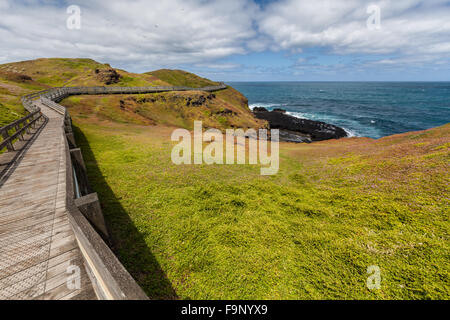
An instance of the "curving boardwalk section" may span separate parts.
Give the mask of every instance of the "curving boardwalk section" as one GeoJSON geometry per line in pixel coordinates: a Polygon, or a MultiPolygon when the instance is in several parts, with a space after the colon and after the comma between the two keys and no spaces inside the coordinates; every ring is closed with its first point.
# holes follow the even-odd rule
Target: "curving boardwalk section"
{"type": "Polygon", "coordinates": [[[7,152],[0,155],[0,299],[145,299],[149,299],[107,245],[108,234],[97,194],[90,188],[82,155],[73,136],[70,118],[65,108],[56,102],[70,95],[87,94],[120,94],[199,90],[210,92],[225,89],[227,85],[223,84],[202,88],[174,87],[71,87],[55,88],[31,94],[22,98],[23,105],[31,114],[0,129],[3,139],[0,143],[0,150],[7,148],[7,152]],[[15,133],[9,133],[15,128],[15,133]]]}
{"type": "Polygon", "coordinates": [[[64,116],[39,103],[42,113],[48,118],[48,122],[31,145],[10,176],[0,189],[0,299],[95,299],[96,297],[90,281],[83,266],[82,256],[71,227],[66,209],[66,164],[65,141],[63,124],[64,116]],[[79,290],[74,282],[69,280],[76,266],[80,272],[81,280],[79,290]]]}

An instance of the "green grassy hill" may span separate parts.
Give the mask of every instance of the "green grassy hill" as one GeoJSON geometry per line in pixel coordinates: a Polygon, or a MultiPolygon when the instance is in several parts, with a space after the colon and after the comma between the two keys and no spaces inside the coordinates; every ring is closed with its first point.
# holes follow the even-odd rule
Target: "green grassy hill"
{"type": "Polygon", "coordinates": [[[21,74],[31,77],[36,82],[45,86],[55,87],[62,86],[101,86],[105,85],[126,86],[139,86],[166,85],[166,83],[150,75],[130,73],[119,69],[114,69],[108,64],[103,64],[90,59],[47,58],[11,63],[0,65],[0,71],[21,74]],[[101,73],[110,70],[115,70],[120,76],[117,82],[108,84],[102,80],[101,73]]]}
{"type": "MultiPolygon", "coordinates": [[[[108,85],[104,81],[112,76],[108,71],[113,70],[108,64],[102,64],[90,59],[79,59],[45,58],[41,59],[10,63],[0,65],[0,127],[12,121],[25,115],[25,111],[22,106],[20,101],[20,97],[29,93],[54,87],[63,86],[99,86],[108,85]]],[[[122,70],[115,70],[119,74],[118,81],[109,85],[126,86],[147,86],[166,85],[168,84],[149,75],[128,73],[122,70]]]]}
{"type": "MultiPolygon", "coordinates": [[[[162,124],[187,128],[191,128],[194,120],[203,120],[206,127],[224,128],[231,127],[255,128],[264,127],[267,123],[254,118],[249,109],[247,99],[237,91],[230,87],[224,90],[210,94],[199,92],[162,93],[158,94],[114,96],[92,96],[70,97],[62,103],[71,108],[70,113],[93,116],[120,122],[127,122],[144,125],[162,124]]],[[[25,111],[20,102],[20,97],[31,92],[59,86],[180,86],[188,86],[196,88],[213,85],[217,83],[180,70],[162,70],[141,74],[130,73],[123,70],[113,69],[110,65],[99,63],[90,59],[74,59],[50,58],[11,63],[0,65],[0,127],[24,115],[25,111]]]]}
{"type": "MultiPolygon", "coordinates": [[[[231,87],[213,94],[196,91],[138,95],[74,96],[63,101],[72,115],[77,142],[82,150],[90,181],[100,199],[115,251],[123,264],[152,299],[448,299],[450,295],[449,187],[450,125],[373,140],[368,138],[353,138],[307,144],[280,143],[280,172],[275,176],[261,176],[259,165],[174,165],[171,160],[172,143],[170,137],[175,127],[192,128],[192,120],[203,120],[207,127],[260,127],[266,124],[253,118],[244,96],[231,87]],[[381,271],[381,290],[369,290],[366,285],[367,267],[377,264],[381,271]]],[[[182,71],[160,70],[140,75],[117,70],[119,77],[106,65],[85,59],[41,59],[0,66],[0,125],[22,114],[19,97],[24,94],[51,86],[70,85],[104,85],[106,79],[117,81],[114,85],[177,85],[200,86],[214,84],[208,80],[182,71]]]]}
{"type": "Polygon", "coordinates": [[[162,69],[146,73],[164,81],[174,86],[185,86],[194,88],[198,88],[208,86],[217,85],[218,83],[198,76],[194,74],[185,71],[179,70],[162,69]]]}

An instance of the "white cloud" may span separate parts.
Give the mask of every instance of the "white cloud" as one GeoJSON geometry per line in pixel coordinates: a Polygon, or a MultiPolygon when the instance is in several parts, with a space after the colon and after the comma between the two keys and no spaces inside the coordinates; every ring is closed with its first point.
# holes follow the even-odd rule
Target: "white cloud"
{"type": "Polygon", "coordinates": [[[236,69],[242,66],[240,64],[230,63],[213,63],[209,64],[197,63],[199,64],[195,64],[195,67],[205,68],[219,70],[225,70],[236,69]]]}
{"type": "Polygon", "coordinates": [[[406,55],[449,54],[450,50],[448,43],[450,32],[450,2],[437,0],[388,0],[371,2],[360,0],[337,1],[333,0],[283,0],[271,4],[260,17],[259,28],[260,32],[268,36],[283,49],[295,51],[310,47],[328,47],[333,53],[344,54],[352,53],[381,54],[398,53],[406,55]],[[366,24],[369,15],[366,10],[371,3],[379,5],[381,12],[381,30],[370,30],[366,24]]]}
{"type": "Polygon", "coordinates": [[[4,10],[8,8],[9,6],[8,1],[6,0],[0,0],[0,10],[4,10]]]}
{"type": "Polygon", "coordinates": [[[9,0],[9,7],[1,12],[0,27],[1,61],[27,59],[44,56],[85,57],[143,67],[214,61],[234,54],[245,53],[247,49],[245,42],[257,36],[250,17],[254,16],[258,8],[253,2],[245,0],[211,1],[192,0],[138,1],[92,1],[82,0],[76,2],[81,8],[81,30],[67,30],[66,25],[66,7],[57,7],[36,2],[20,3],[9,0]]]}
{"type": "Polygon", "coordinates": [[[81,30],[67,30],[66,25],[66,5],[55,5],[55,1],[26,1],[0,0],[0,62],[13,61],[43,57],[87,57],[136,71],[146,71],[154,68],[184,64],[199,65],[212,69],[230,69],[234,67],[220,61],[232,55],[251,52],[288,50],[293,53],[299,53],[310,47],[323,47],[336,54],[391,54],[397,57],[389,60],[393,63],[409,61],[416,62],[421,61],[441,63],[450,53],[450,2],[442,0],[382,0],[378,1],[348,0],[281,0],[268,4],[261,8],[251,0],[206,1],[202,0],[125,1],[113,0],[108,1],[76,0],[82,11],[81,30]],[[381,30],[369,30],[366,26],[367,6],[372,3],[381,6],[381,30]]]}

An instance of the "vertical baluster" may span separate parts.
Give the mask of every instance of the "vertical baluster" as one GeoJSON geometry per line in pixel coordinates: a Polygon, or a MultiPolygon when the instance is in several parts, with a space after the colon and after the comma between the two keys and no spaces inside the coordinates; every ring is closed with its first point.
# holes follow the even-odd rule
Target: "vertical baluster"
{"type": "MultiPolygon", "coordinates": [[[[16,132],[19,132],[21,128],[20,125],[20,123],[19,123],[15,125],[15,128],[16,132]]],[[[22,141],[23,139],[23,132],[21,132],[19,136],[19,140],[22,141]]]]}
{"type": "MultiPolygon", "coordinates": [[[[30,121],[30,118],[28,119],[24,122],[24,127],[26,124],[27,126],[30,121]]],[[[29,134],[30,133],[30,129],[31,129],[29,125],[26,130],[26,133],[29,134]]]]}
{"type": "MultiPolygon", "coordinates": [[[[2,130],[2,136],[4,140],[6,140],[10,137],[9,136],[8,130],[4,130],[3,132],[2,130]]],[[[6,146],[8,151],[14,151],[14,148],[11,141],[9,141],[6,146]]]]}

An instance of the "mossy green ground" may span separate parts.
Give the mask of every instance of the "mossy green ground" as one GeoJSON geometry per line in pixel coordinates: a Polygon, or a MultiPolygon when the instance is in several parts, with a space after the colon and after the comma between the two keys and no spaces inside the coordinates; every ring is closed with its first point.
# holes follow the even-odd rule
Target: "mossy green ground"
{"type": "Polygon", "coordinates": [[[259,166],[243,165],[173,165],[170,159],[172,144],[170,137],[173,128],[121,124],[87,118],[75,118],[76,139],[83,152],[91,183],[99,195],[117,254],[122,262],[151,298],[218,299],[448,299],[450,295],[449,200],[449,125],[423,132],[393,136],[374,141],[370,139],[349,139],[310,144],[282,144],[280,172],[273,176],[260,176],[259,166]],[[381,268],[381,290],[371,290],[366,287],[367,269],[372,264],[381,268]]]}
{"type": "MultiPolygon", "coordinates": [[[[170,135],[174,128],[164,127],[161,123],[176,125],[177,117],[163,120],[164,110],[151,104],[135,107],[132,102],[124,111],[112,97],[72,97],[66,100],[74,118],[76,138],[83,151],[91,183],[99,195],[117,254],[123,263],[151,298],[234,299],[446,299],[450,298],[449,213],[449,147],[450,125],[426,131],[387,137],[376,141],[369,139],[347,139],[310,144],[282,144],[280,172],[274,176],[260,176],[260,167],[247,165],[175,166],[170,159],[172,144],[170,135]],[[366,288],[367,268],[377,264],[381,270],[381,289],[371,291],[366,288]],[[140,108],[152,109],[151,116],[157,112],[160,118],[145,117],[136,112],[140,108]]],[[[0,66],[0,127],[25,114],[20,104],[20,96],[52,86],[73,85],[101,85],[95,75],[95,69],[107,69],[111,67],[88,59],[39,59],[0,66]],[[29,75],[33,80],[20,80],[19,74],[29,75]]],[[[147,74],[137,75],[118,70],[122,77],[118,85],[184,85],[194,87],[213,84],[209,80],[181,71],[160,70],[147,74]]],[[[216,93],[218,103],[212,107],[223,107],[249,113],[246,98],[233,89],[229,88],[216,93]]],[[[242,126],[253,126],[252,122],[243,118],[242,126]]]]}

